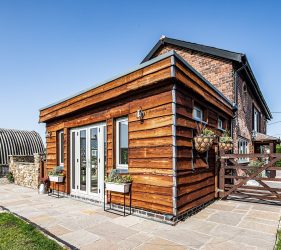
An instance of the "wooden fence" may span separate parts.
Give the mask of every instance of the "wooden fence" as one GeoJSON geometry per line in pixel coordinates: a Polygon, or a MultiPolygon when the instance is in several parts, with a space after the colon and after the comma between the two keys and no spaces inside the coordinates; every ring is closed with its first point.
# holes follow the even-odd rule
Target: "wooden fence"
{"type": "Polygon", "coordinates": [[[236,197],[246,199],[251,199],[267,201],[281,202],[281,173],[281,167],[276,167],[276,163],[281,160],[281,154],[271,153],[273,154],[225,154],[221,151],[220,158],[221,165],[219,173],[219,198],[236,197]]]}

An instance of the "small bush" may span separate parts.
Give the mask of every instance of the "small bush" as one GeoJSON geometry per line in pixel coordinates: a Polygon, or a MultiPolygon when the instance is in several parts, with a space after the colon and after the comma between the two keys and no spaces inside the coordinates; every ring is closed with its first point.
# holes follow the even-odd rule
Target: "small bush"
{"type": "Polygon", "coordinates": [[[12,172],[8,172],[6,175],[6,177],[10,183],[13,183],[14,181],[13,173],[12,172]]]}

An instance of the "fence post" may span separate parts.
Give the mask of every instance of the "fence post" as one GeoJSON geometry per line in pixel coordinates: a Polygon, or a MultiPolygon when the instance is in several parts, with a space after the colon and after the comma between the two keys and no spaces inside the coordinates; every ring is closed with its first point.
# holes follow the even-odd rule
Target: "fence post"
{"type": "Polygon", "coordinates": [[[224,197],[225,181],[225,159],[221,157],[225,154],[224,153],[223,151],[220,151],[220,162],[221,162],[219,174],[219,197],[222,198],[224,197]]]}

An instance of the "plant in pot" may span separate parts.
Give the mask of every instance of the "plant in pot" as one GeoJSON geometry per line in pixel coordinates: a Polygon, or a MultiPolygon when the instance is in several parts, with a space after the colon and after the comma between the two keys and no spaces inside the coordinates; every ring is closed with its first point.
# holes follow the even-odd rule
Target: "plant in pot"
{"type": "Polygon", "coordinates": [[[40,178],[39,181],[39,191],[38,189],[39,194],[45,194],[49,183],[49,178],[47,177],[42,177],[44,178],[40,178]]]}
{"type": "Polygon", "coordinates": [[[49,181],[61,183],[64,181],[64,177],[65,177],[64,171],[62,166],[58,166],[54,168],[53,169],[53,170],[48,173],[49,181]]]}
{"type": "Polygon", "coordinates": [[[224,131],[222,135],[219,139],[219,146],[220,150],[229,151],[233,149],[233,140],[228,131],[224,131]]]}
{"type": "Polygon", "coordinates": [[[216,135],[215,134],[213,131],[206,128],[201,124],[197,124],[197,136],[194,137],[194,141],[195,149],[200,153],[204,153],[208,151],[212,146],[216,135]]]}
{"type": "Polygon", "coordinates": [[[128,193],[129,192],[132,181],[132,177],[129,175],[122,175],[118,173],[116,169],[113,170],[112,169],[110,173],[107,178],[106,176],[105,179],[106,189],[109,191],[124,193],[128,193]]]}

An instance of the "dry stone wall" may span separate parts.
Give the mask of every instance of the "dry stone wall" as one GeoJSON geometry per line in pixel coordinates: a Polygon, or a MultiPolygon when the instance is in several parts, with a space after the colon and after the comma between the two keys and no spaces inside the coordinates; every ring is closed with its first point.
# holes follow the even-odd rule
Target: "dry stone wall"
{"type": "Polygon", "coordinates": [[[34,156],[10,156],[9,161],[10,159],[9,166],[9,171],[13,173],[14,181],[15,184],[22,186],[31,188],[36,189],[38,188],[38,179],[39,175],[40,167],[41,156],[38,154],[34,154],[34,156]]]}

